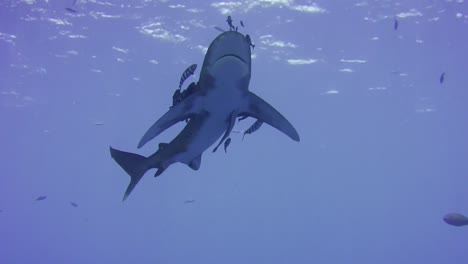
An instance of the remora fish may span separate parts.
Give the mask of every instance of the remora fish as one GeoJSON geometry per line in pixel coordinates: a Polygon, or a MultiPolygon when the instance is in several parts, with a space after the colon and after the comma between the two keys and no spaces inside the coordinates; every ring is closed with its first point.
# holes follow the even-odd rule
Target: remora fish
{"type": "Polygon", "coordinates": [[[193,64],[187,68],[183,73],[181,77],[179,85],[179,90],[187,78],[194,74],[195,71],[197,67],[197,64],[193,64]]]}
{"type": "Polygon", "coordinates": [[[115,161],[130,175],[131,179],[123,197],[124,201],[129,195],[146,172],[154,168],[158,170],[154,176],[158,176],[172,164],[179,162],[187,165],[194,170],[200,169],[202,153],[208,148],[224,133],[221,143],[228,137],[238,116],[249,116],[262,121],[281,131],[295,141],[300,141],[299,135],[289,121],[274,108],[257,95],[249,91],[249,86],[251,75],[251,53],[250,44],[242,33],[234,31],[228,31],[219,35],[210,45],[205,56],[196,90],[193,94],[169,110],[152,125],[139,142],[138,149],[167,129],[179,122],[189,118],[189,121],[183,130],[169,143],[160,143],[157,151],[149,157],[122,151],[110,147],[110,152],[115,161]]]}

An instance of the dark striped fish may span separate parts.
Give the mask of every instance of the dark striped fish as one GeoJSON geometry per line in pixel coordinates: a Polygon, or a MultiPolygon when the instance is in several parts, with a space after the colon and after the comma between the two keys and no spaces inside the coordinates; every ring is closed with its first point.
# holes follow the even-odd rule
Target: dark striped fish
{"type": "Polygon", "coordinates": [[[194,74],[195,71],[197,67],[197,64],[193,64],[184,71],[182,75],[180,81],[179,88],[179,90],[187,78],[194,74]]]}
{"type": "Polygon", "coordinates": [[[173,100],[173,104],[170,108],[170,109],[176,105],[183,101],[182,95],[180,91],[180,89],[176,89],[174,93],[172,98],[173,100]]]}
{"type": "Polygon", "coordinates": [[[224,143],[224,148],[226,154],[227,152],[227,148],[231,142],[231,138],[228,138],[224,143]]]}
{"type": "Polygon", "coordinates": [[[232,25],[233,21],[231,17],[232,16],[228,16],[227,20],[226,21],[228,24],[230,28],[230,31],[236,29],[233,25],[233,23],[232,25]]]}
{"type": "Polygon", "coordinates": [[[244,24],[242,20],[241,19],[240,23],[243,28],[244,26],[244,24]]]}
{"type": "Polygon", "coordinates": [[[445,72],[441,74],[439,81],[441,84],[444,82],[445,76],[445,72]]]}
{"type": "Polygon", "coordinates": [[[257,120],[251,127],[244,132],[242,140],[243,140],[246,134],[250,134],[256,131],[262,126],[263,122],[259,120],[257,120]]]}
{"type": "Polygon", "coordinates": [[[74,207],[79,207],[77,206],[79,205],[74,202],[70,202],[70,205],[74,207]]]}
{"type": "Polygon", "coordinates": [[[394,19],[394,30],[397,30],[398,29],[398,25],[399,25],[398,21],[395,17],[394,19]]]}

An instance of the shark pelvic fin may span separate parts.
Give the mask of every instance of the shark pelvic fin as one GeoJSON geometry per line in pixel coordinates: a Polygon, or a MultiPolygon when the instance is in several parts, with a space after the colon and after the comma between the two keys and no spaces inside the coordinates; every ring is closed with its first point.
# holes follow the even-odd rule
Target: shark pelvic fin
{"type": "Polygon", "coordinates": [[[165,130],[172,126],[178,122],[185,120],[199,113],[202,109],[201,93],[202,92],[198,91],[173,107],[154,123],[146,132],[138,144],[138,148],[140,148],[148,142],[157,136],[165,130]]]}
{"type": "Polygon", "coordinates": [[[123,197],[124,202],[130,194],[146,172],[149,169],[146,163],[147,162],[147,158],[143,156],[137,154],[121,151],[110,147],[110,152],[112,157],[128,174],[132,178],[127,188],[123,197]]]}
{"type": "Polygon", "coordinates": [[[232,112],[230,117],[229,120],[228,128],[223,136],[221,140],[218,144],[213,150],[213,152],[216,152],[218,148],[223,142],[225,140],[228,138],[235,124],[236,119],[240,111],[236,110],[232,112]]]}
{"type": "Polygon", "coordinates": [[[248,99],[248,103],[246,109],[242,109],[240,115],[247,115],[253,117],[257,119],[261,122],[264,122],[284,133],[292,139],[296,141],[301,141],[298,133],[296,130],[286,118],[273,107],[261,98],[255,94],[249,91],[248,99]]]}
{"type": "Polygon", "coordinates": [[[198,170],[200,168],[201,164],[201,157],[202,155],[201,154],[195,158],[191,161],[190,162],[188,165],[191,169],[196,170],[198,170]]]}
{"type": "Polygon", "coordinates": [[[156,172],[154,176],[155,177],[157,177],[161,175],[167,168],[168,167],[159,167],[156,172]]]}

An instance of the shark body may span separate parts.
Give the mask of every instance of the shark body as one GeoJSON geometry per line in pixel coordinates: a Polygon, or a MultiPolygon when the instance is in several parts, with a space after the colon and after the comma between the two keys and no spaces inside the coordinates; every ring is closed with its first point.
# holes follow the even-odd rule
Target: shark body
{"type": "Polygon", "coordinates": [[[219,35],[210,45],[205,56],[197,86],[197,91],[178,104],[173,107],[154,123],[143,136],[138,145],[138,149],[176,123],[188,119],[189,121],[182,131],[169,143],[160,143],[157,151],[149,157],[110,148],[111,155],[118,164],[130,175],[131,179],[123,198],[124,201],[132,191],[138,182],[149,169],[157,168],[155,177],[159,175],[173,163],[181,162],[196,170],[200,168],[202,154],[224,134],[218,146],[228,137],[238,116],[251,116],[276,128],[294,140],[299,142],[299,135],[293,126],[274,108],[249,90],[249,86],[251,75],[251,56],[250,43],[246,37],[237,31],[228,31],[219,35]]]}

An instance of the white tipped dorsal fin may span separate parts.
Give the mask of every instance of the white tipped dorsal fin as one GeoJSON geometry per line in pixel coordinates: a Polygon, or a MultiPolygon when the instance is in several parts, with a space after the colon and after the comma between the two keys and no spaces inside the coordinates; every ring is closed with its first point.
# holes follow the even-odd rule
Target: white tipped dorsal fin
{"type": "Polygon", "coordinates": [[[201,164],[201,157],[202,155],[201,154],[195,158],[191,161],[190,162],[188,165],[191,169],[196,170],[198,170],[200,168],[201,164]]]}
{"type": "Polygon", "coordinates": [[[201,100],[202,95],[200,91],[198,91],[190,96],[180,103],[174,106],[153,124],[146,132],[138,144],[138,148],[140,148],[148,142],[170,127],[179,122],[185,120],[190,117],[197,114],[202,110],[202,105],[201,100]]]}
{"type": "Polygon", "coordinates": [[[284,133],[292,139],[296,141],[300,141],[300,137],[296,130],[286,118],[282,115],[274,108],[260,97],[249,91],[248,102],[246,106],[246,109],[242,109],[241,114],[247,115],[258,119],[259,121],[264,122],[284,133]]]}

